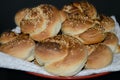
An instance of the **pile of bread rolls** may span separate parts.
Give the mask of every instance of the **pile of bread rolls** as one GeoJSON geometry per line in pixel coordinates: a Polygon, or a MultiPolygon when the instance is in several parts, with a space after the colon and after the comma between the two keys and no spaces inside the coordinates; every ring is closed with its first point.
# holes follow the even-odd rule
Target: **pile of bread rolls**
{"type": "Polygon", "coordinates": [[[16,13],[15,17],[15,21],[16,25],[20,27],[21,31],[21,33],[7,32],[2,33],[0,37],[0,51],[15,57],[28,61],[33,61],[41,67],[42,65],[46,71],[54,75],[61,76],[72,76],[78,73],[85,68],[86,69],[98,69],[103,68],[107,66],[112,63],[114,53],[119,53],[120,49],[118,37],[114,33],[115,23],[113,19],[108,16],[102,15],[104,14],[99,14],[96,9],[93,5],[85,1],[81,1],[79,2],[74,2],[70,4],[66,5],[65,4],[61,10],[60,10],[55,7],[55,6],[48,4],[41,4],[35,7],[31,8],[26,8],[21,10],[16,13]]]}

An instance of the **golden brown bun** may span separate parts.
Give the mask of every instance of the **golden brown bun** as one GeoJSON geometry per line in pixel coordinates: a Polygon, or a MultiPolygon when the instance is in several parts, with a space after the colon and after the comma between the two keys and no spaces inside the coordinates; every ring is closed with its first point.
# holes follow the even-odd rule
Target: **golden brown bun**
{"type": "Polygon", "coordinates": [[[69,10],[68,11],[64,12],[64,16],[63,14],[64,17],[62,18],[65,18],[66,15],[66,18],[63,23],[62,26],[61,30],[63,34],[72,35],[80,34],[81,33],[85,31],[89,28],[93,27],[95,25],[95,21],[93,21],[93,20],[88,18],[88,17],[83,14],[85,13],[81,13],[78,9],[75,8],[75,12],[74,9],[74,6],[69,5],[65,7],[64,8],[64,9],[68,8],[69,9],[69,6],[71,8],[73,8],[73,9],[70,10],[70,14],[69,11],[69,10]]]}
{"type": "Polygon", "coordinates": [[[34,50],[33,52],[35,44],[33,40],[32,39],[27,36],[29,35],[20,34],[22,35],[20,35],[16,38],[15,39],[4,44],[0,45],[0,51],[15,57],[29,61],[33,60],[34,57],[33,56],[34,50]]]}
{"type": "Polygon", "coordinates": [[[49,21],[44,19],[45,17],[46,16],[41,16],[41,14],[42,14],[40,10],[42,10],[38,7],[33,7],[35,8],[31,8],[27,14],[26,12],[26,15],[20,23],[20,27],[23,33],[28,33],[28,34],[39,31],[39,32],[43,31],[46,27],[46,23],[49,21]]]}
{"type": "Polygon", "coordinates": [[[79,2],[74,2],[71,4],[65,5],[62,10],[63,11],[67,13],[72,14],[76,12],[84,13],[83,14],[83,16],[82,14],[83,18],[87,17],[85,18],[96,19],[97,15],[97,12],[95,7],[91,4],[86,1],[81,1],[79,2]]]}
{"type": "Polygon", "coordinates": [[[20,26],[20,23],[22,20],[26,15],[28,13],[30,9],[29,8],[25,8],[23,9],[18,11],[15,15],[15,21],[16,25],[20,26]]]}
{"type": "Polygon", "coordinates": [[[106,45],[114,52],[118,45],[118,41],[119,43],[118,38],[114,33],[110,32],[106,32],[106,34],[105,32],[106,36],[103,42],[102,43],[106,45]]]}
{"type": "Polygon", "coordinates": [[[84,32],[88,29],[94,26],[95,24],[95,22],[90,21],[86,20],[72,19],[68,19],[63,22],[61,30],[62,30],[63,34],[72,35],[80,34],[84,32]]]}
{"type": "Polygon", "coordinates": [[[72,4],[76,7],[87,16],[92,19],[95,19],[97,16],[97,12],[95,7],[91,4],[86,1],[80,1],[82,2],[77,2],[72,4]]]}
{"type": "Polygon", "coordinates": [[[37,44],[36,48],[35,49],[35,56],[36,60],[39,64],[43,64],[46,71],[52,74],[60,76],[70,76],[74,75],[80,71],[83,67],[84,66],[86,61],[87,61],[87,52],[84,45],[77,39],[71,36],[65,35],[57,35],[57,36],[46,39],[42,42],[37,44]]]}
{"type": "Polygon", "coordinates": [[[110,17],[104,15],[100,15],[100,20],[101,18],[100,23],[105,29],[105,32],[109,32],[114,30],[115,24],[114,20],[110,17]]]}
{"type": "Polygon", "coordinates": [[[74,36],[77,38],[83,43],[86,44],[93,44],[98,43],[103,41],[105,37],[106,36],[104,32],[104,28],[97,24],[95,26],[90,28],[84,32],[80,34],[74,36]]]}
{"type": "Polygon", "coordinates": [[[9,31],[7,32],[3,32],[0,36],[0,43],[3,44],[8,42],[11,41],[17,37],[17,34],[13,32],[9,31]]]}
{"type": "Polygon", "coordinates": [[[38,6],[30,9],[29,12],[25,13],[27,14],[25,15],[20,23],[20,27],[22,32],[26,34],[30,34],[30,37],[35,40],[38,41],[44,40],[46,38],[57,35],[57,34],[60,30],[62,21],[60,18],[60,14],[59,10],[55,7],[51,5],[47,4],[42,4],[38,6]]]}
{"type": "Polygon", "coordinates": [[[94,51],[89,55],[86,63],[85,68],[92,69],[97,69],[102,68],[107,66],[112,62],[113,56],[112,52],[110,48],[103,44],[98,44],[98,45],[94,51]]]}
{"type": "MultiPolygon", "coordinates": [[[[64,20],[64,22],[63,22],[61,30],[63,34],[71,35],[73,36],[77,35],[86,34],[86,32],[91,32],[89,31],[88,30],[88,29],[93,27],[97,24],[100,24],[99,20],[98,22],[99,16],[98,18],[97,12],[94,6],[91,4],[85,1],[82,1],[78,2],[73,2],[72,4],[66,5],[64,6],[62,10],[64,13],[63,12],[62,16],[64,20]]],[[[98,42],[88,43],[87,42],[84,44],[91,44],[96,43],[98,42]]]]}

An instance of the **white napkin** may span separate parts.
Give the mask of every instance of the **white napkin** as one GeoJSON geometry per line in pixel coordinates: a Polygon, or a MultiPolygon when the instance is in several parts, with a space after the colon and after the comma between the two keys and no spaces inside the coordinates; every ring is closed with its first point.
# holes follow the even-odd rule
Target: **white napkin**
{"type": "MultiPolygon", "coordinates": [[[[14,57],[8,55],[1,52],[0,53],[0,67],[12,69],[20,70],[24,71],[33,72],[39,73],[47,75],[52,75],[48,73],[42,68],[44,67],[40,67],[30,62],[25,61],[14,57]]],[[[92,74],[97,73],[105,72],[120,71],[120,54],[114,54],[113,60],[112,64],[104,68],[95,70],[93,69],[88,69],[80,71],[76,76],[83,76],[92,74]]],[[[119,39],[120,41],[120,27],[117,21],[116,20],[115,16],[111,16],[115,22],[115,32],[119,39]]],[[[17,33],[20,33],[20,31],[19,27],[16,27],[16,28],[11,31],[13,31],[17,33]]]]}

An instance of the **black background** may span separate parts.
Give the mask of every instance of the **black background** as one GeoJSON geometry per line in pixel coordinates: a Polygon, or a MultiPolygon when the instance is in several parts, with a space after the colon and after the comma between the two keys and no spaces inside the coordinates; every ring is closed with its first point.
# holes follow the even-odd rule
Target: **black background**
{"type": "MultiPolygon", "coordinates": [[[[64,4],[66,4],[70,3],[74,1],[81,1],[79,0],[0,0],[0,33],[4,32],[2,31],[11,30],[13,28],[17,27],[16,26],[14,22],[14,17],[16,12],[21,9],[24,8],[28,7],[32,7],[36,6],[40,4],[51,4],[55,6],[60,9],[62,8],[64,4]]],[[[96,8],[98,12],[98,13],[102,13],[109,16],[114,15],[115,15],[118,22],[120,23],[120,7],[119,0],[88,0],[88,2],[92,3],[96,8]]],[[[16,80],[20,79],[27,80],[36,80],[40,79],[38,80],[44,79],[42,78],[28,74],[26,72],[14,70],[8,69],[0,68],[0,80],[6,80],[11,79],[16,80]]],[[[113,72],[108,75],[103,76],[92,79],[93,80],[119,80],[120,78],[119,74],[120,74],[119,70],[118,72],[113,72]]]]}

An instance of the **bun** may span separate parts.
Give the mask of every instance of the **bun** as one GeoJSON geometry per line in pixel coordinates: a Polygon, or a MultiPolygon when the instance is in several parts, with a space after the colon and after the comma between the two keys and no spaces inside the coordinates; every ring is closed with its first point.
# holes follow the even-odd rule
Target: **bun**
{"type": "Polygon", "coordinates": [[[87,30],[88,29],[94,26],[96,24],[94,22],[85,20],[73,19],[68,19],[63,22],[61,30],[62,30],[63,34],[72,35],[80,34],[87,30]]]}
{"type": "MultiPolygon", "coordinates": [[[[29,12],[26,12],[26,14],[22,19],[20,22],[20,27],[22,32],[26,34],[29,34],[31,38],[37,41],[40,41],[45,39],[46,38],[51,37],[57,35],[58,32],[60,31],[61,25],[62,22],[61,22],[59,10],[55,7],[51,5],[46,4],[42,4],[38,6],[33,8],[29,9],[29,12]]],[[[19,13],[18,15],[20,16],[19,13]]],[[[25,12],[24,10],[23,12],[25,12]]]]}
{"type": "Polygon", "coordinates": [[[28,37],[30,36],[22,34],[20,35],[16,38],[15,39],[4,44],[0,45],[0,51],[12,56],[22,59],[29,61],[33,60],[34,58],[33,54],[35,54],[33,52],[35,45],[34,41],[30,38],[28,37]]]}
{"type": "Polygon", "coordinates": [[[84,45],[77,39],[71,36],[65,35],[59,35],[55,36],[51,38],[46,39],[42,42],[37,44],[37,46],[35,48],[35,58],[37,62],[41,65],[41,64],[44,65],[45,70],[50,73],[55,75],[62,76],[70,76],[74,75],[80,71],[84,66],[86,61],[87,61],[87,52],[84,45]]]}
{"type": "Polygon", "coordinates": [[[82,1],[80,2],[75,2],[72,4],[76,7],[83,13],[87,16],[92,19],[96,19],[97,15],[97,11],[95,7],[91,4],[86,1],[82,1]]]}
{"type": "Polygon", "coordinates": [[[97,24],[93,27],[91,28],[90,28],[84,32],[80,34],[74,36],[77,38],[83,43],[86,44],[93,44],[101,42],[104,40],[106,35],[104,33],[104,28],[97,24]]]}
{"type": "Polygon", "coordinates": [[[18,34],[15,33],[10,31],[6,31],[8,32],[3,32],[0,36],[0,43],[3,44],[8,42],[11,41],[16,38],[18,34]]]}
{"type": "Polygon", "coordinates": [[[98,44],[98,45],[94,51],[89,55],[86,63],[85,68],[92,69],[97,69],[105,67],[109,65],[110,64],[111,64],[113,58],[113,54],[110,48],[103,44],[98,44]]]}
{"type": "Polygon", "coordinates": [[[65,5],[62,10],[63,11],[69,14],[72,14],[76,12],[79,12],[83,14],[81,17],[83,18],[87,17],[85,18],[95,19],[97,16],[97,12],[95,7],[91,4],[86,1],[81,1],[79,2],[74,2],[71,4],[65,5]]]}
{"type": "Polygon", "coordinates": [[[114,20],[110,17],[104,15],[100,15],[100,20],[101,18],[100,23],[105,29],[105,32],[110,32],[114,30],[115,24],[114,20]]]}
{"type": "Polygon", "coordinates": [[[118,38],[114,33],[110,32],[106,32],[106,34],[105,32],[106,36],[103,42],[102,43],[106,45],[114,52],[118,45],[118,41],[119,43],[118,38]]]}

